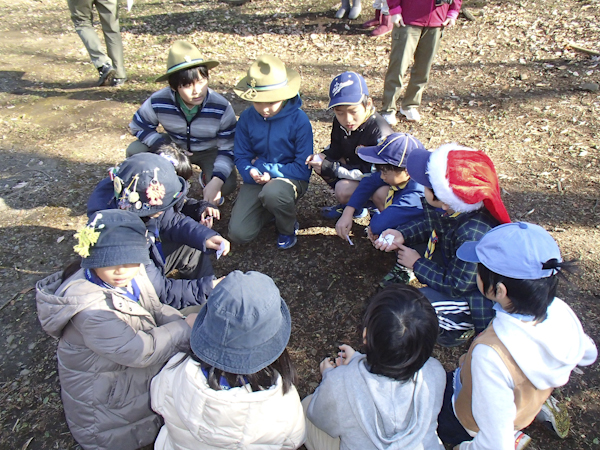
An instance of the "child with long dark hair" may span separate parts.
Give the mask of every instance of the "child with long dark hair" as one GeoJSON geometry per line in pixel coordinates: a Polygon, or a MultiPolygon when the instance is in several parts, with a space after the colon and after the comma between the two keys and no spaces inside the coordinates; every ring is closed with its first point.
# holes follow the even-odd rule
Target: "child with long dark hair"
{"type": "Polygon", "coordinates": [[[305,421],[298,394],[294,386],[296,373],[286,348],[291,333],[291,320],[288,308],[273,281],[267,276],[257,272],[234,271],[222,280],[212,292],[199,314],[192,330],[191,341],[191,354],[175,355],[154,379],[151,386],[152,408],[163,416],[165,422],[155,444],[155,449],[238,449],[242,448],[281,449],[296,449],[303,444],[305,432],[305,421]]]}

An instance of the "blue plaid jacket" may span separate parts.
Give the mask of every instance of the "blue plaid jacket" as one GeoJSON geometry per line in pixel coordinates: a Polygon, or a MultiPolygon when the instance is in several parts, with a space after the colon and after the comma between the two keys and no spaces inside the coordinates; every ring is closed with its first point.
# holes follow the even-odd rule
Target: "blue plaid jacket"
{"type": "Polygon", "coordinates": [[[434,253],[434,259],[443,261],[443,265],[423,257],[418,259],[413,268],[415,275],[420,282],[450,298],[463,298],[468,301],[471,312],[471,316],[476,332],[483,331],[494,316],[492,302],[484,297],[479,291],[476,284],[477,270],[477,264],[465,262],[456,257],[456,251],[464,242],[480,240],[488,231],[500,223],[484,208],[474,212],[462,213],[456,217],[452,217],[439,209],[432,207],[422,198],[424,219],[410,222],[397,228],[403,235],[407,246],[428,242],[434,229],[438,239],[434,253]]]}

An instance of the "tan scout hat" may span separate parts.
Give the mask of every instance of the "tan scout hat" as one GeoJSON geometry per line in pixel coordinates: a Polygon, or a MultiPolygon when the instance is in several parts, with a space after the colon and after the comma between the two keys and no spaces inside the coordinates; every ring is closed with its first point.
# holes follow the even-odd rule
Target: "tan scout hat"
{"type": "Polygon", "coordinates": [[[291,69],[286,69],[285,65],[279,58],[269,55],[261,55],[250,67],[247,72],[247,76],[240,80],[233,91],[242,99],[254,102],[275,102],[289,99],[294,97],[298,94],[300,85],[300,75],[295,71],[291,69]]]}
{"type": "Polygon", "coordinates": [[[215,67],[220,63],[215,60],[207,60],[203,59],[197,47],[187,41],[179,40],[172,45],[169,51],[167,62],[167,70],[166,74],[162,75],[154,80],[157,82],[165,81],[173,74],[182,70],[200,66],[206,66],[208,70],[215,67]]]}

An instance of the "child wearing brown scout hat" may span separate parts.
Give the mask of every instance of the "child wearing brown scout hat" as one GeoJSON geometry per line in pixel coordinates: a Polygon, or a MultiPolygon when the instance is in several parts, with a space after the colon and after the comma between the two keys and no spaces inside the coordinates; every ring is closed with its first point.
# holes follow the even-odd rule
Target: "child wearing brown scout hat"
{"type": "Polygon", "coordinates": [[[233,141],[236,125],[235,114],[231,105],[225,98],[208,87],[209,70],[217,66],[219,61],[204,59],[197,47],[187,41],[175,41],[169,52],[167,63],[167,72],[156,79],[157,83],[168,80],[169,86],[154,93],[146,100],[135,114],[129,126],[131,133],[139,139],[129,145],[126,152],[128,156],[142,152],[151,152],[156,153],[160,146],[171,141],[187,152],[191,163],[199,165],[202,170],[201,181],[204,199],[214,204],[222,204],[222,196],[232,193],[237,186],[233,157],[233,141]],[[163,126],[165,133],[158,133],[156,129],[159,124],[163,126]]]}
{"type": "Polygon", "coordinates": [[[256,237],[264,225],[274,219],[279,234],[277,243],[278,249],[286,249],[295,245],[298,226],[295,203],[307,190],[311,171],[305,164],[307,157],[313,153],[313,136],[312,127],[307,116],[301,109],[302,102],[299,95],[300,77],[297,72],[286,67],[280,59],[274,56],[262,55],[250,67],[246,75],[233,90],[242,99],[253,102],[253,106],[248,108],[240,115],[234,141],[235,164],[244,181],[232,210],[229,228],[229,239],[240,244],[251,242],[256,237]]]}

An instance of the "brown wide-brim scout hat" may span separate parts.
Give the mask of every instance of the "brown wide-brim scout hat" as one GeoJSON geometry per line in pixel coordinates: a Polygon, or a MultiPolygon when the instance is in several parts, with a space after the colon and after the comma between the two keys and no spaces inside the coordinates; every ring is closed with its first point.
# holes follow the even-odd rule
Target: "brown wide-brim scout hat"
{"type": "Polygon", "coordinates": [[[209,70],[219,65],[219,62],[215,60],[207,60],[203,59],[197,47],[187,41],[179,40],[172,45],[169,51],[167,62],[167,73],[155,79],[156,82],[166,81],[169,77],[169,76],[182,70],[200,66],[206,66],[209,70]]]}
{"type": "Polygon", "coordinates": [[[285,65],[279,58],[269,55],[261,55],[250,67],[247,72],[247,76],[240,80],[233,91],[242,99],[254,102],[275,102],[289,99],[294,97],[298,94],[300,85],[300,75],[295,71],[291,69],[286,69],[285,65]]]}

